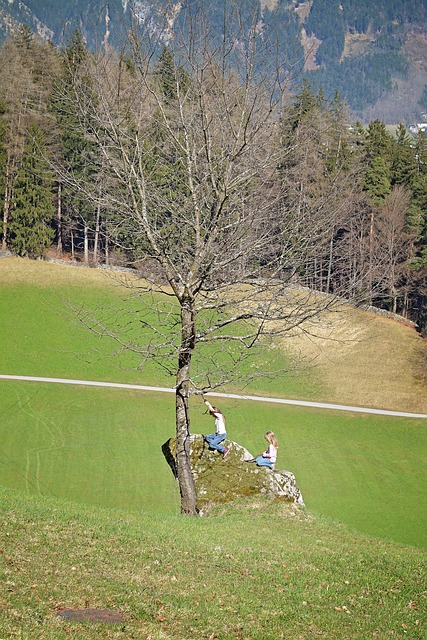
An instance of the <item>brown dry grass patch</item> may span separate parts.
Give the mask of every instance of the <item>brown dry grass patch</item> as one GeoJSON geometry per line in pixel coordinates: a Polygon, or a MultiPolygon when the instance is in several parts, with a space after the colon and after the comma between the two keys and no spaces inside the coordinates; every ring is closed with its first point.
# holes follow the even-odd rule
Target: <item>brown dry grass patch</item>
{"type": "Polygon", "coordinates": [[[122,285],[124,278],[138,280],[137,276],[126,273],[126,275],[107,270],[89,267],[81,263],[63,263],[15,257],[8,257],[0,259],[0,284],[28,284],[36,286],[50,288],[68,286],[100,286],[104,287],[110,285],[117,287],[122,285]]]}
{"type": "Polygon", "coordinates": [[[305,327],[308,333],[301,332],[291,341],[287,342],[287,347],[295,354],[308,360],[318,371],[329,391],[331,402],[335,402],[396,410],[427,413],[427,388],[426,381],[421,374],[425,342],[415,329],[397,321],[363,310],[347,306],[334,313],[328,313],[317,326],[305,327]]]}

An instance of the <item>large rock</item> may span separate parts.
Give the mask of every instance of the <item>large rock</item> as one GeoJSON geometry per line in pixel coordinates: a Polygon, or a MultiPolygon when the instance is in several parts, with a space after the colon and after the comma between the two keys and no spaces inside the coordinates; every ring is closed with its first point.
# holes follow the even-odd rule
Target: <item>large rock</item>
{"type": "MultiPolygon", "coordinates": [[[[301,493],[296,483],[294,475],[289,471],[272,470],[265,467],[259,467],[255,464],[246,462],[254,457],[245,448],[234,442],[227,440],[226,445],[229,449],[229,454],[224,458],[219,452],[209,450],[208,445],[201,434],[195,434],[190,437],[190,450],[192,470],[196,488],[197,498],[197,507],[201,515],[207,513],[211,507],[219,503],[230,502],[240,497],[254,496],[260,494],[272,496],[276,499],[297,503],[302,506],[304,505],[301,493]]],[[[162,451],[176,478],[175,449],[175,438],[171,438],[163,445],[162,451]]]]}

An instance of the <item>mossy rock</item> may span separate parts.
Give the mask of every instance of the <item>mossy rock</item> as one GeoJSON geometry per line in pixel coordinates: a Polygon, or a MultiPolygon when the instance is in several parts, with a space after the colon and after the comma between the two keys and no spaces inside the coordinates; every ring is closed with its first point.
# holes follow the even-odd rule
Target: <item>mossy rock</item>
{"type": "MultiPolygon", "coordinates": [[[[201,434],[195,434],[190,437],[190,451],[192,470],[196,488],[197,500],[196,505],[200,514],[205,514],[215,505],[233,501],[242,497],[261,495],[274,496],[275,499],[292,502],[304,505],[300,490],[297,486],[294,475],[288,471],[274,471],[265,467],[259,467],[255,464],[247,463],[253,457],[246,449],[235,442],[226,440],[224,444],[229,450],[228,455],[224,458],[221,453],[211,450],[201,434]]],[[[176,478],[175,450],[175,438],[171,438],[163,445],[162,451],[176,478]]]]}

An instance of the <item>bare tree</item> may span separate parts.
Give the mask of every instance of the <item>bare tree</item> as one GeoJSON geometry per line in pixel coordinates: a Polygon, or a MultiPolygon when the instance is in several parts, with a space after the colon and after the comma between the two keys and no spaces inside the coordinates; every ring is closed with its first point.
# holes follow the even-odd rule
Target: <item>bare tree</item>
{"type": "Polygon", "coordinates": [[[405,285],[405,277],[406,263],[410,255],[410,246],[413,239],[406,226],[407,214],[410,204],[410,194],[406,188],[400,185],[395,185],[385,199],[384,204],[380,207],[375,220],[375,256],[377,269],[374,275],[377,280],[377,285],[390,300],[391,312],[398,313],[398,298],[405,285]]]}
{"type": "MultiPolygon", "coordinates": [[[[260,344],[267,344],[273,336],[287,334],[334,303],[332,299],[290,286],[296,277],[302,260],[301,248],[311,244],[335,213],[322,211],[322,217],[299,227],[281,205],[275,172],[283,152],[278,143],[278,121],[285,89],[284,76],[270,40],[264,40],[258,13],[244,16],[236,4],[223,17],[223,36],[214,40],[201,2],[182,10],[172,38],[170,32],[171,14],[163,14],[165,30],[153,29],[153,20],[134,21],[130,30],[129,49],[121,58],[111,51],[102,51],[88,61],[87,73],[91,78],[95,100],[76,89],[75,94],[87,135],[96,144],[104,174],[102,204],[105,211],[110,210],[109,233],[120,247],[132,247],[135,257],[157,268],[144,272],[145,280],[126,282],[137,305],[138,334],[130,334],[130,309],[122,314],[128,333],[109,325],[107,315],[92,319],[84,312],[80,318],[101,334],[113,336],[122,348],[140,354],[142,364],[151,358],[175,376],[176,400],[176,458],[182,513],[196,514],[196,499],[189,454],[190,417],[189,404],[190,393],[200,393],[240,378],[242,361],[260,344]],[[159,58],[168,37],[170,54],[167,68],[159,69],[159,58]],[[127,59],[126,82],[121,64],[127,59]],[[161,306],[159,296],[167,298],[161,306]]],[[[99,191],[85,184],[87,194],[99,199],[99,191]]],[[[261,362],[253,362],[253,376],[261,371],[261,362]]]]}

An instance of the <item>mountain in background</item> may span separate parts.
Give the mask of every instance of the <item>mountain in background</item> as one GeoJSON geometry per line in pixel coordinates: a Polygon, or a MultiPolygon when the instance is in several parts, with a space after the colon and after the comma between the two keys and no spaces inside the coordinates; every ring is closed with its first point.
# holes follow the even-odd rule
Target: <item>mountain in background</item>
{"type": "MultiPolygon", "coordinates": [[[[332,98],[337,90],[348,104],[354,117],[366,122],[376,118],[390,124],[402,122],[408,126],[424,119],[427,112],[427,0],[312,0],[243,0],[242,5],[246,11],[251,11],[254,4],[261,13],[266,33],[269,24],[279,24],[280,28],[274,35],[279,35],[282,59],[289,64],[298,60],[304,65],[302,77],[306,77],[315,90],[321,87],[327,98],[332,98]]],[[[108,42],[114,46],[120,45],[120,34],[130,8],[127,0],[0,0],[0,42],[15,32],[19,24],[26,24],[30,29],[58,45],[65,44],[74,30],[79,27],[90,48],[108,42]]],[[[221,32],[222,26],[221,10],[225,0],[211,0],[206,4],[212,31],[221,32]]],[[[153,20],[151,9],[167,5],[164,0],[138,0],[135,4],[140,20],[153,20]]],[[[178,20],[182,4],[178,1],[170,15],[172,30],[174,20],[178,20]]],[[[191,4],[196,4],[197,0],[186,0],[191,4]]]]}

